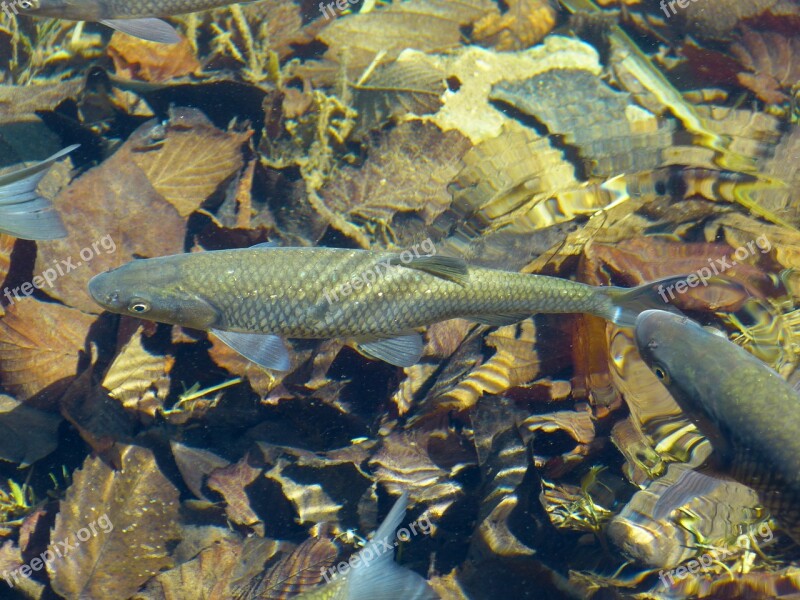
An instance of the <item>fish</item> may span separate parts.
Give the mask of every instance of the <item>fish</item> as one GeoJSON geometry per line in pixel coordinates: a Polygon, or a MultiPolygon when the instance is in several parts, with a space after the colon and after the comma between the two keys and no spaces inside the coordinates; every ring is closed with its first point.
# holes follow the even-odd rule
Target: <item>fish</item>
{"type": "Polygon", "coordinates": [[[38,194],[36,190],[39,183],[53,164],[80,146],[72,145],[31,166],[21,168],[0,176],[0,232],[22,239],[35,240],[51,240],[65,237],[67,232],[61,219],[50,201],[38,194]]]}
{"type": "Polygon", "coordinates": [[[295,597],[304,600],[394,600],[400,598],[407,600],[435,600],[439,598],[423,577],[407,568],[397,565],[394,560],[395,533],[405,516],[408,503],[408,495],[404,491],[370,541],[347,562],[347,571],[340,562],[340,570],[332,577],[323,571],[325,579],[330,581],[314,589],[295,597]]]}
{"type": "Polygon", "coordinates": [[[238,3],[238,0],[15,0],[10,3],[16,12],[39,17],[47,17],[79,21],[96,21],[116,30],[142,39],[160,43],[173,44],[179,42],[181,38],[174,28],[159,18],[202,11],[238,3]]]}
{"type": "Polygon", "coordinates": [[[317,247],[278,247],[260,244],[251,248],[209,251],[136,260],[91,278],[87,290],[96,303],[111,312],[210,332],[249,359],[269,369],[284,371],[291,367],[283,338],[313,339],[346,338],[364,355],[402,368],[418,363],[424,345],[417,329],[436,322],[459,317],[494,326],[516,323],[536,313],[589,313],[630,327],[643,307],[664,305],[654,294],[656,282],[629,289],[610,286],[593,286],[565,279],[469,266],[462,259],[434,254],[433,241],[422,242],[423,255],[418,244],[402,253],[317,247]]]}
{"type": "Polygon", "coordinates": [[[800,542],[800,394],[776,372],[742,348],[685,317],[658,310],[645,310],[636,318],[635,339],[641,356],[656,376],[668,389],[683,411],[709,440],[713,448],[714,461],[702,468],[728,476],[754,489],[762,502],[778,520],[793,539],[800,542]]]}

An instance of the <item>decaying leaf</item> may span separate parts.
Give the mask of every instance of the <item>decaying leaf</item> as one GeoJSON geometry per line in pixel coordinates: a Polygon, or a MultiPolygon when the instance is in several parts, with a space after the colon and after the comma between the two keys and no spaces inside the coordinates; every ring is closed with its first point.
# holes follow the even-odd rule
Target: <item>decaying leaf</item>
{"type": "Polygon", "coordinates": [[[36,409],[21,403],[7,395],[0,395],[0,459],[11,462],[18,463],[24,467],[49,454],[57,447],[58,439],[58,428],[61,420],[59,416],[36,409]]]}
{"type": "Polygon", "coordinates": [[[144,593],[136,594],[130,600],[228,600],[234,597],[236,590],[232,584],[232,577],[240,562],[241,544],[226,540],[220,540],[202,550],[197,556],[175,568],[162,573],[149,582],[144,593]]]}
{"type": "Polygon", "coordinates": [[[392,239],[393,221],[396,215],[415,213],[428,225],[451,201],[447,185],[458,170],[460,157],[469,147],[469,142],[457,132],[442,133],[436,125],[412,122],[402,124],[392,130],[370,149],[370,159],[360,168],[346,167],[332,176],[330,183],[322,190],[323,201],[333,214],[343,216],[331,224],[353,238],[365,248],[370,246],[369,231],[377,231],[392,239]]]}
{"type": "Polygon", "coordinates": [[[138,446],[128,446],[121,450],[122,468],[117,472],[96,457],[88,457],[80,470],[75,473],[72,484],[61,504],[52,534],[52,540],[72,545],[66,554],[47,565],[52,586],[61,596],[70,600],[87,600],[129,597],[148,579],[170,564],[168,544],[177,538],[178,490],[162,475],[151,450],[138,446]]]}
{"type": "Polygon", "coordinates": [[[70,379],[76,376],[84,354],[86,336],[94,320],[92,316],[59,304],[40,302],[30,297],[24,297],[7,308],[6,314],[0,321],[0,372],[3,378],[3,386],[21,400],[26,400],[45,392],[36,402],[52,405],[63,392],[70,379]]]}
{"type": "Polygon", "coordinates": [[[357,130],[365,130],[377,128],[391,119],[396,119],[410,115],[422,115],[435,113],[441,105],[441,97],[446,89],[444,72],[428,61],[419,60],[420,53],[402,53],[395,62],[377,67],[367,79],[351,85],[354,94],[353,106],[358,112],[357,130]]]}
{"type": "Polygon", "coordinates": [[[546,0],[509,0],[507,4],[507,10],[504,14],[492,13],[485,16],[475,23],[473,29],[473,37],[477,43],[486,46],[490,46],[499,51],[520,50],[539,42],[555,26],[556,16],[556,11],[553,4],[546,0]]]}
{"type": "Polygon", "coordinates": [[[208,500],[203,491],[203,487],[206,477],[217,470],[225,468],[229,465],[228,461],[209,451],[188,446],[172,440],[170,446],[177,465],[187,486],[197,498],[208,500]]]}
{"type": "Polygon", "coordinates": [[[184,38],[176,44],[163,44],[139,39],[116,31],[108,44],[108,52],[114,63],[116,74],[125,78],[151,82],[164,82],[197,72],[201,69],[201,64],[194,55],[192,47],[188,39],[184,38]]]}
{"type": "Polygon", "coordinates": [[[471,408],[483,394],[501,394],[511,388],[531,383],[539,371],[539,357],[535,347],[536,343],[536,328],[532,320],[528,319],[516,324],[499,328],[487,336],[486,343],[496,348],[496,353],[488,360],[473,370],[455,387],[447,391],[435,400],[436,412],[450,410],[465,410],[471,408]]]}
{"type": "Polygon", "coordinates": [[[497,11],[496,5],[487,0],[462,0],[458,2],[447,0],[410,0],[364,14],[351,15],[333,22],[318,36],[329,48],[326,58],[344,61],[357,74],[368,65],[379,52],[385,52],[388,59],[394,59],[403,49],[412,48],[425,52],[442,52],[457,46],[461,39],[461,28],[486,14],[497,11]]]}
{"type": "Polygon", "coordinates": [[[474,457],[460,449],[459,453],[455,453],[448,442],[456,442],[446,432],[416,430],[392,433],[383,439],[381,447],[370,460],[370,467],[374,470],[375,478],[389,490],[396,493],[407,491],[413,502],[424,502],[433,513],[440,515],[456,500],[463,495],[463,486],[452,477],[467,464],[475,461],[474,457]],[[449,461],[440,460],[434,461],[431,456],[440,447],[446,449],[449,461]]]}
{"type": "Polygon", "coordinates": [[[177,210],[181,217],[186,217],[200,206],[220,184],[239,170],[243,164],[241,146],[250,138],[250,133],[229,133],[217,130],[201,112],[190,109],[174,110],[171,119],[159,134],[159,138],[149,147],[141,145],[135,148],[131,155],[133,162],[140,167],[154,189],[177,210]]]}
{"type": "Polygon", "coordinates": [[[214,470],[207,479],[207,484],[209,488],[220,493],[224,497],[226,504],[226,514],[231,521],[251,528],[261,536],[264,536],[264,524],[251,507],[246,488],[262,475],[262,469],[249,464],[248,458],[244,457],[237,463],[214,470]]]}
{"type": "Polygon", "coordinates": [[[731,50],[747,70],[738,76],[740,83],[754,92],[764,102],[778,104],[790,101],[790,90],[800,81],[800,37],[787,37],[777,32],[760,32],[745,28],[741,41],[732,45],[731,50]]]}
{"type": "Polygon", "coordinates": [[[122,348],[107,372],[102,384],[112,398],[118,400],[128,411],[140,413],[147,420],[154,418],[157,410],[162,407],[169,391],[170,380],[169,374],[175,359],[170,356],[159,356],[149,353],[142,345],[142,335],[143,327],[140,326],[126,345],[122,348]]]}

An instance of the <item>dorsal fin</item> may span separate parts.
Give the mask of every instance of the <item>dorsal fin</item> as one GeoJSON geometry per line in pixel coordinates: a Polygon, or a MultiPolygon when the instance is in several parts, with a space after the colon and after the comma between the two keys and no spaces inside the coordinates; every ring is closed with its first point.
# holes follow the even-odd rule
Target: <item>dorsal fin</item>
{"type": "Polygon", "coordinates": [[[402,261],[399,257],[395,257],[390,260],[390,264],[397,266],[402,266],[423,271],[435,276],[452,281],[461,285],[465,285],[469,279],[468,267],[466,263],[463,259],[445,256],[422,256],[406,261],[402,261]]]}

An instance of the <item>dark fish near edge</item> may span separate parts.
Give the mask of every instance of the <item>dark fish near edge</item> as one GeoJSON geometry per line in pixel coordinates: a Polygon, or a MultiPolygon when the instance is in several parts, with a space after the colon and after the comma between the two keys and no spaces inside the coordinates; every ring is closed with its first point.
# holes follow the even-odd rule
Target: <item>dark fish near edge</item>
{"type": "Polygon", "coordinates": [[[94,277],[87,285],[95,302],[111,312],[209,331],[248,358],[270,369],[288,370],[289,356],[279,336],[306,339],[345,338],[357,341],[357,349],[364,354],[405,368],[418,362],[422,352],[422,339],[415,329],[440,321],[460,317],[491,325],[513,324],[536,313],[589,313],[631,327],[637,314],[648,305],[662,306],[651,283],[635,288],[597,287],[554,277],[523,274],[471,266],[456,258],[420,255],[402,258],[407,254],[327,248],[283,248],[259,246],[253,248],[192,253],[135,261],[94,277]]]}
{"type": "Polygon", "coordinates": [[[28,167],[24,167],[0,176],[0,232],[22,239],[39,240],[51,240],[65,237],[67,232],[59,216],[49,200],[40,196],[36,191],[37,186],[52,165],[78,147],[78,145],[72,145],[39,162],[28,167]]]}
{"type": "Polygon", "coordinates": [[[743,349],[686,318],[662,311],[648,310],[637,316],[635,333],[640,355],[667,388],[684,411],[710,440],[721,468],[734,478],[757,491],[762,502],[785,525],[787,533],[800,543],[800,395],[777,373],[743,349]]]}
{"type": "Polygon", "coordinates": [[[15,5],[20,7],[23,14],[79,21],[96,21],[124,33],[150,41],[172,44],[180,41],[180,37],[172,26],[158,18],[201,11],[237,3],[239,0],[17,0],[15,5]]]}

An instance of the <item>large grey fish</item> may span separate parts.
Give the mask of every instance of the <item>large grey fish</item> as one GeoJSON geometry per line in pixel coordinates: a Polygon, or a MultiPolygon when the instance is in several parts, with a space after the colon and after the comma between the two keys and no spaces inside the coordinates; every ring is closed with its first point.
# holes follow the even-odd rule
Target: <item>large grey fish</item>
{"type": "Polygon", "coordinates": [[[636,320],[635,337],[641,356],[671,393],[682,409],[696,424],[699,430],[709,438],[720,467],[734,478],[758,491],[761,502],[786,526],[787,533],[800,542],[800,395],[777,373],[743,349],[686,318],[662,311],[649,310],[641,313],[636,320]]]}
{"type": "MultiPolygon", "coordinates": [[[[354,340],[360,353],[400,366],[411,366],[421,357],[422,341],[415,329],[443,320],[460,317],[491,325],[511,324],[537,313],[590,313],[630,327],[647,300],[661,306],[650,283],[633,289],[592,286],[563,279],[468,266],[462,259],[420,254],[416,246],[401,253],[325,248],[259,247],[193,253],[134,261],[92,279],[87,288],[96,302],[109,311],[155,321],[211,331],[242,354],[265,367],[280,370],[289,369],[288,352],[279,337],[314,339],[341,337],[354,340]]],[[[421,249],[432,253],[433,243],[426,239],[421,249]]]]}
{"type": "Polygon", "coordinates": [[[368,544],[348,561],[346,573],[339,571],[331,578],[327,573],[323,575],[330,581],[316,589],[299,595],[297,599],[308,600],[397,600],[434,600],[440,597],[430,587],[424,578],[409,569],[399,566],[394,562],[395,534],[405,515],[409,497],[404,493],[397,501],[368,544]]]}
{"type": "Polygon", "coordinates": [[[21,239],[46,240],[66,237],[67,232],[59,216],[49,200],[39,195],[36,190],[39,183],[53,164],[79,146],[72,145],[37,163],[0,176],[0,231],[21,239]]]}
{"type": "Polygon", "coordinates": [[[9,5],[16,11],[18,6],[23,14],[79,21],[96,21],[122,32],[147,40],[164,43],[176,43],[180,41],[180,37],[172,26],[158,18],[201,11],[237,3],[237,0],[12,0],[9,5]]]}

